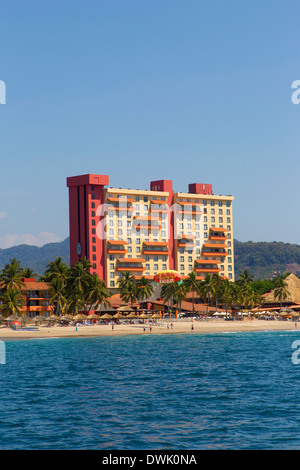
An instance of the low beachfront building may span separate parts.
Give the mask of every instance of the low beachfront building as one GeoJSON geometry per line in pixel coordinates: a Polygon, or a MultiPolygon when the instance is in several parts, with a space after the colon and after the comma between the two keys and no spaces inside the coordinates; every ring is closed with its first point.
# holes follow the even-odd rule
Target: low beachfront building
{"type": "MultiPolygon", "coordinates": [[[[50,300],[49,284],[43,281],[39,281],[35,278],[22,278],[22,284],[20,290],[23,297],[23,306],[19,309],[22,316],[25,315],[28,317],[32,318],[36,316],[49,316],[53,311],[53,305],[51,305],[50,300]]],[[[1,310],[1,304],[0,306],[0,312],[1,310]]]]}

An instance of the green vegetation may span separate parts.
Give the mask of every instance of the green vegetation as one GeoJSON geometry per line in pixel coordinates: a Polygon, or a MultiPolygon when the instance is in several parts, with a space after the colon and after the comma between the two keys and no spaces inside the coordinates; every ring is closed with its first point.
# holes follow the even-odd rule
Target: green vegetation
{"type": "Polygon", "coordinates": [[[254,242],[250,241],[246,242],[241,242],[235,239],[234,241],[235,278],[239,277],[240,273],[246,270],[250,271],[253,275],[255,279],[271,279],[274,273],[283,274],[287,272],[291,272],[297,275],[300,274],[300,245],[278,242],[254,242]]]}
{"type": "MultiPolygon", "coordinates": [[[[187,299],[187,293],[192,293],[192,311],[195,312],[195,302],[206,303],[206,313],[210,305],[221,308],[227,311],[235,308],[250,310],[255,306],[261,304],[261,295],[274,288],[275,298],[279,299],[281,304],[286,298],[288,294],[285,276],[278,276],[270,280],[253,280],[253,275],[245,269],[236,281],[232,282],[216,274],[206,276],[204,280],[197,280],[196,275],[193,271],[180,283],[162,284],[160,297],[164,300],[165,305],[170,309],[175,306],[180,310],[182,302],[187,299]]],[[[81,310],[90,310],[102,305],[110,305],[109,299],[112,294],[106,287],[104,282],[95,274],[90,273],[91,263],[87,258],[81,259],[70,268],[59,256],[53,261],[49,262],[44,273],[39,280],[49,283],[50,302],[54,307],[54,313],[58,315],[65,313],[77,314],[81,310]]],[[[0,273],[1,293],[0,298],[2,312],[9,314],[19,314],[24,301],[21,292],[24,274],[29,274],[28,270],[21,267],[21,262],[14,258],[6,264],[0,273]]],[[[137,301],[145,302],[154,294],[154,286],[152,281],[144,277],[137,279],[126,271],[118,281],[119,292],[123,301],[129,305],[137,301]]]]}
{"type": "MultiPolygon", "coordinates": [[[[53,261],[49,262],[44,275],[40,277],[40,280],[49,283],[50,302],[54,307],[54,314],[60,314],[66,312],[76,314],[81,309],[91,309],[92,304],[96,307],[102,304],[109,304],[110,292],[106,289],[104,281],[100,280],[97,275],[93,275],[88,271],[92,264],[86,259],[80,260],[70,268],[59,256],[53,261]]],[[[18,260],[14,259],[4,267],[0,273],[1,292],[0,296],[1,308],[2,312],[6,314],[20,314],[21,308],[24,304],[24,299],[21,293],[21,289],[24,284],[22,280],[24,276],[24,271],[21,267],[21,263],[18,260]]]]}
{"type": "MultiPolygon", "coordinates": [[[[274,272],[281,274],[288,272],[292,272],[295,274],[300,274],[300,245],[291,244],[279,242],[241,242],[235,239],[234,244],[235,276],[236,280],[245,269],[251,272],[255,280],[267,280],[273,277],[274,272]]],[[[42,276],[46,269],[48,264],[58,257],[62,258],[62,261],[69,264],[69,238],[66,238],[63,242],[46,244],[42,247],[37,247],[25,245],[18,246],[7,249],[0,249],[0,269],[4,267],[11,259],[15,258],[19,260],[22,266],[28,266],[32,273],[36,273],[42,276]]],[[[37,277],[27,275],[23,277],[37,277]]]]}

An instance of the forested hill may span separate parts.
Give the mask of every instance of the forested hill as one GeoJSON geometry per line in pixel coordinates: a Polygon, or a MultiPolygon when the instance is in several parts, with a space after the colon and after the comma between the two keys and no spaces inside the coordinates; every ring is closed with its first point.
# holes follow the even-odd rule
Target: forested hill
{"type": "Polygon", "coordinates": [[[21,263],[22,268],[30,268],[38,275],[44,274],[48,263],[57,257],[61,257],[69,265],[69,238],[66,238],[63,242],[50,243],[40,247],[25,245],[21,245],[5,249],[0,249],[0,270],[4,267],[6,263],[9,263],[11,259],[15,258],[18,259],[21,263]]]}
{"type": "Polygon", "coordinates": [[[235,240],[234,242],[235,258],[235,277],[238,278],[240,273],[245,269],[249,271],[254,275],[256,279],[267,279],[271,277],[274,272],[279,272],[283,274],[289,272],[296,274],[300,274],[300,245],[278,242],[242,242],[235,240]]]}
{"type": "MultiPolygon", "coordinates": [[[[296,274],[300,274],[300,245],[291,244],[279,242],[242,242],[234,240],[235,260],[235,278],[237,279],[242,271],[246,269],[254,275],[256,279],[269,279],[275,271],[282,273],[291,272],[296,274]]],[[[6,263],[9,263],[11,259],[15,258],[20,261],[23,268],[30,268],[37,274],[42,276],[49,262],[60,256],[69,265],[69,237],[63,241],[56,243],[50,243],[40,247],[25,245],[16,246],[8,249],[0,249],[0,269],[2,269],[6,263]]]]}

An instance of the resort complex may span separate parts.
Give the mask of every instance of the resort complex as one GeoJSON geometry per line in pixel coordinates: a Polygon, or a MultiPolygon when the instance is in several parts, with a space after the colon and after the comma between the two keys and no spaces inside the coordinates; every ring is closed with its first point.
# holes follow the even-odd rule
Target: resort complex
{"type": "Polygon", "coordinates": [[[174,192],[172,181],[168,180],[151,181],[149,190],[114,188],[109,186],[109,177],[105,175],[86,174],[67,178],[67,186],[69,190],[70,258],[71,265],[85,257],[92,262],[92,273],[97,273],[100,278],[105,281],[107,288],[114,289],[118,287],[118,280],[125,272],[129,272],[137,279],[144,277],[151,280],[158,271],[172,269],[178,271],[183,279],[193,270],[198,280],[203,280],[207,274],[217,274],[234,282],[234,257],[232,215],[233,195],[214,195],[211,184],[189,184],[187,192],[174,192]]]}

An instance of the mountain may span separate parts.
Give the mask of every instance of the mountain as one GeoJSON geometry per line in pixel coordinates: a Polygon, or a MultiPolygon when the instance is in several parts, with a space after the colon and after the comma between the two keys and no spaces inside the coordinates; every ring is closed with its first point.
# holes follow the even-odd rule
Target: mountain
{"type": "Polygon", "coordinates": [[[242,271],[246,269],[254,275],[256,279],[270,279],[275,271],[281,274],[288,272],[295,274],[300,274],[300,245],[278,242],[254,242],[250,241],[246,242],[241,242],[237,240],[234,240],[235,260],[235,278],[237,279],[242,271]]]}
{"type": "MultiPolygon", "coordinates": [[[[281,273],[290,272],[296,274],[300,274],[300,245],[278,242],[243,242],[236,240],[234,241],[235,259],[235,278],[237,279],[242,271],[246,269],[254,275],[255,279],[270,279],[275,271],[281,273]]],[[[45,272],[48,263],[56,258],[60,256],[69,265],[69,237],[63,241],[56,243],[50,243],[40,247],[25,245],[21,245],[5,249],[0,249],[0,270],[14,257],[20,261],[23,268],[31,268],[36,274],[41,275],[45,272]]]]}
{"type": "Polygon", "coordinates": [[[19,260],[23,268],[31,268],[36,274],[40,275],[44,274],[48,263],[58,257],[62,257],[63,261],[69,265],[69,238],[66,238],[63,242],[50,243],[40,247],[25,245],[21,245],[5,249],[0,249],[0,270],[4,267],[6,263],[9,263],[11,259],[15,258],[19,260]]]}

